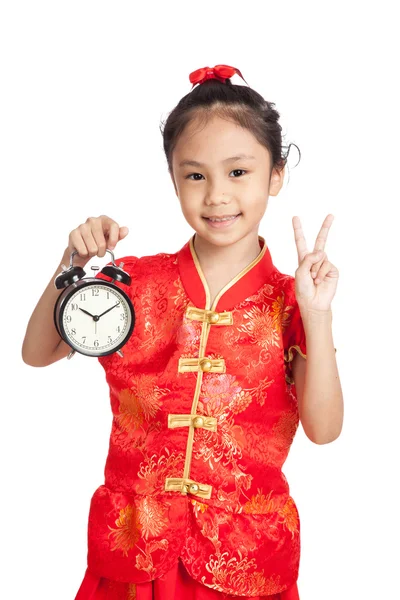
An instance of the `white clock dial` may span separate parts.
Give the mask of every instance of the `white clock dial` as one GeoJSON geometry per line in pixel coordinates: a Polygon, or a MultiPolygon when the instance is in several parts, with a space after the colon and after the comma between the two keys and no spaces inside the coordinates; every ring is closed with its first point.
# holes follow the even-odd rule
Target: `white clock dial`
{"type": "Polygon", "coordinates": [[[68,300],[63,311],[63,325],[65,333],[73,346],[95,354],[111,350],[115,347],[119,346],[128,333],[131,325],[131,312],[123,295],[116,289],[100,284],[92,284],[78,288],[68,300]]]}

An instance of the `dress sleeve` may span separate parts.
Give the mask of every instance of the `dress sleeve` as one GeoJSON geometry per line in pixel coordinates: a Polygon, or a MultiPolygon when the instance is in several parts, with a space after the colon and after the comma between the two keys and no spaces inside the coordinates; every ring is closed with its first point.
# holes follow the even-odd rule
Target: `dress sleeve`
{"type": "MultiPolygon", "coordinates": [[[[300,312],[295,293],[295,278],[290,275],[289,283],[284,294],[282,318],[282,330],[285,370],[285,375],[286,381],[290,384],[294,384],[292,372],[292,361],[297,352],[307,359],[306,337],[300,312]]],[[[336,354],[337,349],[334,348],[336,354]]]]}
{"type": "Polygon", "coordinates": [[[307,358],[306,337],[300,312],[295,293],[295,277],[290,277],[288,285],[285,292],[283,307],[282,330],[285,370],[285,375],[286,381],[290,384],[294,383],[292,372],[292,362],[296,352],[307,358]]]}

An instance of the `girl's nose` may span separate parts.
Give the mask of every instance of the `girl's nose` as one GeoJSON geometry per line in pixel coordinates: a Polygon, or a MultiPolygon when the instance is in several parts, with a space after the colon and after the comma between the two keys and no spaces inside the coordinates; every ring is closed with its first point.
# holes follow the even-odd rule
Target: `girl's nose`
{"type": "Polygon", "coordinates": [[[208,189],[205,200],[206,204],[217,205],[224,204],[228,204],[230,201],[228,194],[220,187],[213,186],[208,189]]]}
{"type": "Polygon", "coordinates": [[[208,196],[205,202],[208,205],[212,205],[216,206],[221,205],[226,205],[230,203],[230,200],[226,197],[228,196],[217,196],[213,195],[215,196],[208,196]]]}

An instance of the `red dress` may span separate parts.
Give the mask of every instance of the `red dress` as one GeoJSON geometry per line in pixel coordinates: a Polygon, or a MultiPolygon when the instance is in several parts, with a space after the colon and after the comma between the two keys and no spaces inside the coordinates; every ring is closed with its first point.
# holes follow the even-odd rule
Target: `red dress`
{"type": "MultiPolygon", "coordinates": [[[[221,290],[211,306],[209,290],[195,251],[194,236],[178,253],[140,257],[123,257],[124,267],[133,277],[129,288],[117,283],[130,297],[137,313],[134,331],[120,356],[115,353],[98,359],[106,374],[113,417],[104,483],[95,490],[90,505],[88,524],[88,566],[76,600],[166,600],[170,597],[201,600],[233,599],[298,600],[297,583],[300,554],[300,526],[298,512],[282,469],[299,423],[296,393],[291,371],[294,350],[306,357],[306,341],[292,276],[280,273],[274,265],[264,239],[259,236],[260,252],[256,259],[221,290]]],[[[100,272],[96,278],[110,280],[100,272]]]]}
{"type": "Polygon", "coordinates": [[[188,574],[180,559],[167,574],[153,581],[137,584],[116,582],[109,579],[95,577],[87,570],[84,578],[75,600],[300,600],[296,581],[289,589],[277,594],[265,596],[235,596],[210,589],[192,579],[188,574]]]}

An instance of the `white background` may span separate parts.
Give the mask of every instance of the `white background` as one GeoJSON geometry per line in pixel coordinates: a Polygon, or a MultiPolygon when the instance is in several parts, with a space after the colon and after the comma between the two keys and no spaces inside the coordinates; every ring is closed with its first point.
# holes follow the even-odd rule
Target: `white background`
{"type": "MultiPolygon", "coordinates": [[[[44,368],[34,368],[22,363],[21,347],[30,315],[61,259],[70,231],[91,216],[106,214],[130,228],[130,234],[116,247],[116,258],[129,254],[139,256],[179,250],[193,233],[182,214],[167,169],[159,126],[183,95],[190,91],[189,73],[198,68],[223,63],[239,68],[249,85],[275,104],[280,114],[285,144],[297,143],[303,157],[292,146],[285,185],[277,197],[271,197],[260,228],[279,271],[293,275],[298,263],[291,218],[300,215],[310,252],[325,215],[335,215],[325,252],[341,274],[332,307],[334,342],[345,404],[344,428],[338,440],[322,447],[311,443],[300,426],[283,469],[301,516],[301,559],[298,585],[302,600],[350,600],[400,597],[397,570],[399,561],[398,478],[399,391],[398,382],[398,240],[398,155],[399,115],[396,2],[171,2],[143,4],[122,1],[6,2],[0,8],[0,119],[2,280],[1,285],[1,440],[2,594],[5,599],[73,600],[86,569],[86,532],[89,504],[93,491],[102,483],[112,418],[104,372],[96,360],[79,355],[44,368]]],[[[104,266],[108,257],[90,262],[104,266]]],[[[236,74],[231,82],[246,85],[236,74]]]]}

